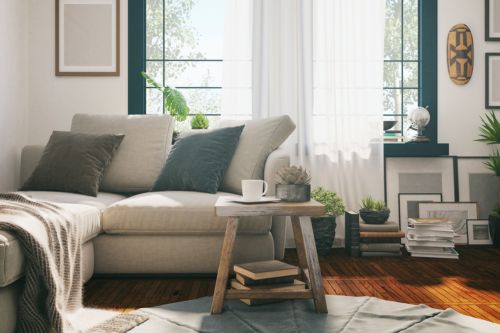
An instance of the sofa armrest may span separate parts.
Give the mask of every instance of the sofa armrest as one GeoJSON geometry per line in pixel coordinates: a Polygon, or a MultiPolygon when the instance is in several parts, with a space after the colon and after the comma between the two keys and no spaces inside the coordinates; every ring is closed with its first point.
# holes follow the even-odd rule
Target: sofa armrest
{"type": "Polygon", "coordinates": [[[24,184],[27,179],[32,173],[37,165],[43,153],[45,147],[42,145],[28,145],[23,148],[21,154],[20,178],[20,185],[24,184]]]}
{"type": "MultiPolygon", "coordinates": [[[[275,176],[279,169],[285,166],[290,166],[290,157],[287,151],[281,148],[272,152],[268,157],[265,166],[264,175],[264,179],[268,184],[269,188],[267,194],[271,196],[275,194],[275,176]]],[[[274,216],[272,222],[271,232],[274,240],[275,258],[279,260],[283,259],[284,255],[286,234],[286,218],[281,216],[274,216]]]]}

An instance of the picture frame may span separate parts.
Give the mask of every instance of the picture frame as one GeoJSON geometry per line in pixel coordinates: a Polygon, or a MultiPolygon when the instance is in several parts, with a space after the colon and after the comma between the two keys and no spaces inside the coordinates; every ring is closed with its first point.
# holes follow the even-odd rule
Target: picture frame
{"type": "Polygon", "coordinates": [[[446,156],[444,157],[386,157],[384,166],[385,186],[385,198],[387,206],[391,211],[391,215],[390,219],[397,222],[400,220],[399,215],[399,193],[419,193],[423,194],[430,193],[442,193],[442,201],[455,201],[455,181],[454,160],[452,156],[446,156]]]}
{"type": "Polygon", "coordinates": [[[422,202],[442,202],[442,193],[399,193],[398,198],[398,210],[400,231],[407,233],[408,227],[408,218],[419,218],[418,204],[422,202]]]}
{"type": "Polygon", "coordinates": [[[467,219],[467,236],[469,245],[492,245],[493,243],[490,232],[489,227],[489,221],[484,219],[467,219]]]}
{"type": "Polygon", "coordinates": [[[485,0],[485,41],[500,41],[500,15],[496,14],[500,12],[500,9],[497,8],[500,7],[500,0],[485,0]]]}
{"type": "Polygon", "coordinates": [[[120,0],[55,0],[55,7],[55,76],[120,76],[120,0]]]}
{"type": "Polygon", "coordinates": [[[424,218],[447,218],[452,222],[452,226],[455,233],[455,244],[460,245],[464,245],[468,244],[467,231],[467,220],[474,220],[478,219],[478,206],[476,202],[427,202],[418,204],[419,213],[419,217],[424,218]]]}
{"type": "Polygon", "coordinates": [[[477,202],[479,209],[479,219],[487,219],[489,215],[497,203],[498,191],[500,184],[499,178],[483,164],[489,159],[485,156],[479,156],[477,157],[456,157],[457,161],[456,165],[457,171],[457,175],[458,201],[471,202],[477,202]]]}
{"type": "Polygon", "coordinates": [[[500,53],[485,53],[485,64],[486,69],[485,82],[485,108],[490,109],[500,109],[500,53]]]}

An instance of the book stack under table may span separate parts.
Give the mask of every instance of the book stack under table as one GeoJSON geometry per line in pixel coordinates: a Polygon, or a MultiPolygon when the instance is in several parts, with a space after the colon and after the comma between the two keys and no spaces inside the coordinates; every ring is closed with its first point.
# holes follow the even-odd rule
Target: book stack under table
{"type": "MultiPolygon", "coordinates": [[[[276,260],[264,261],[241,264],[234,265],[234,270],[236,274],[236,278],[230,281],[231,288],[238,290],[255,290],[278,291],[299,291],[307,289],[305,283],[296,279],[297,276],[300,272],[298,267],[276,260]]],[[[261,300],[255,299],[241,299],[241,301],[249,305],[255,305],[281,301],[272,299],[261,300]]]]}
{"type": "Polygon", "coordinates": [[[404,238],[404,233],[400,232],[398,223],[388,221],[382,224],[368,224],[363,221],[359,221],[360,239],[360,250],[362,256],[401,256],[401,238],[404,238]]]}
{"type": "Polygon", "coordinates": [[[454,248],[454,232],[451,223],[448,219],[438,218],[418,218],[414,219],[410,218],[408,221],[408,229],[406,237],[406,247],[411,256],[418,257],[448,258],[453,259],[458,259],[459,255],[454,248]]]}

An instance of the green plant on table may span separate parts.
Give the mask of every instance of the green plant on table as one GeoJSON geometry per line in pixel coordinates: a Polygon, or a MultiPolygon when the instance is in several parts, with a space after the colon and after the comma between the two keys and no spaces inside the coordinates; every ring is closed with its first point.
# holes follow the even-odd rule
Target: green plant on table
{"type": "Polygon", "coordinates": [[[153,87],[162,92],[163,98],[164,108],[175,120],[180,122],[185,121],[189,114],[190,110],[182,93],[178,90],[172,87],[168,86],[163,87],[163,86],[159,84],[145,72],[141,72],[141,76],[145,79],[147,84],[153,87]]]}
{"type": "Polygon", "coordinates": [[[387,209],[386,205],[385,205],[384,201],[377,200],[370,196],[363,198],[361,202],[361,210],[368,211],[382,211],[387,209]]]}
{"type": "Polygon", "coordinates": [[[191,120],[191,128],[194,129],[207,129],[209,126],[209,121],[207,117],[203,114],[201,113],[197,113],[191,120]]]}
{"type": "Polygon", "coordinates": [[[311,179],[310,175],[306,169],[300,166],[290,166],[288,167],[284,167],[280,169],[277,173],[276,178],[276,183],[282,185],[306,185],[310,184],[311,179]]]}
{"type": "Polygon", "coordinates": [[[324,205],[326,211],[326,215],[333,216],[338,216],[343,214],[345,210],[345,206],[343,201],[341,197],[336,193],[332,191],[326,189],[322,187],[316,187],[311,193],[311,197],[318,202],[324,205]]]}

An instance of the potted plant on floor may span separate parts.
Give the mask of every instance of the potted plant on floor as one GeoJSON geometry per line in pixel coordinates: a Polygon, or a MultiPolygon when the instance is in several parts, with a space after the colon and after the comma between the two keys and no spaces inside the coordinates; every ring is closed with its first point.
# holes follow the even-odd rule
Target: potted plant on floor
{"type": "Polygon", "coordinates": [[[286,202],[304,202],[310,200],[310,194],[311,190],[310,185],[311,177],[307,170],[299,166],[290,166],[288,167],[284,167],[277,172],[276,179],[276,197],[286,202]]]}
{"type": "Polygon", "coordinates": [[[388,219],[390,214],[390,210],[386,206],[384,202],[375,199],[369,196],[362,199],[361,206],[359,213],[364,222],[368,224],[381,224],[385,223],[388,219]]]}
{"type": "MultiPolygon", "coordinates": [[[[490,170],[498,177],[500,177],[500,153],[496,145],[500,144],[500,124],[494,112],[490,110],[490,114],[486,114],[485,118],[481,118],[482,123],[480,129],[480,138],[475,141],[483,142],[491,146],[495,145],[495,148],[489,156],[488,161],[484,162],[485,166],[490,170]]],[[[499,187],[497,201],[498,203],[493,211],[489,216],[489,230],[495,247],[500,247],[500,189],[499,187]]]]}
{"type": "Polygon", "coordinates": [[[197,113],[191,120],[191,127],[193,130],[204,129],[208,129],[209,125],[209,121],[207,117],[203,114],[201,113],[197,113]]]}
{"type": "Polygon", "coordinates": [[[331,252],[335,237],[336,223],[336,217],[344,213],[345,209],[344,203],[341,197],[334,192],[321,187],[317,187],[312,191],[311,196],[313,199],[325,206],[326,214],[325,216],[317,217],[312,217],[312,225],[317,251],[319,255],[324,256],[329,255],[331,252]]]}

